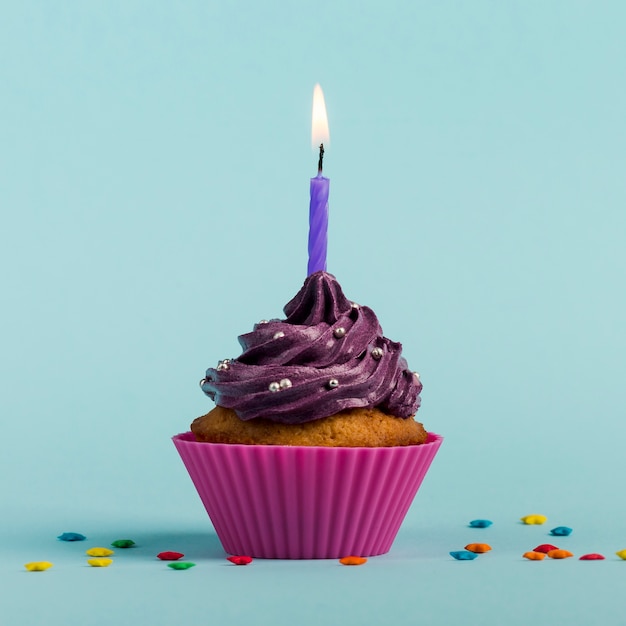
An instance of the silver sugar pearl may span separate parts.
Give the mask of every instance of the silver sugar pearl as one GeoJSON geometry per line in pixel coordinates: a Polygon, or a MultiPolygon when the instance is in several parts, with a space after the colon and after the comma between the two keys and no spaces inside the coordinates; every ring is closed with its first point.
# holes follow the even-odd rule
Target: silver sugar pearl
{"type": "Polygon", "coordinates": [[[345,328],[341,327],[337,327],[333,332],[334,336],[337,338],[342,338],[346,335],[346,331],[345,328]]]}
{"type": "Polygon", "coordinates": [[[268,387],[269,391],[273,393],[280,391],[280,384],[277,382],[271,382],[268,387]]]}
{"type": "Polygon", "coordinates": [[[420,381],[420,374],[418,372],[414,371],[413,374],[414,378],[418,381],[420,381]]]}
{"type": "Polygon", "coordinates": [[[328,387],[331,389],[337,388],[339,386],[339,382],[337,379],[333,378],[328,381],[328,387]]]}
{"type": "Polygon", "coordinates": [[[273,335],[273,339],[279,339],[284,337],[285,335],[285,333],[281,331],[278,331],[273,335]]]}
{"type": "Polygon", "coordinates": [[[269,323],[269,321],[265,319],[263,319],[259,321],[258,324],[265,324],[269,323]]]}
{"type": "Polygon", "coordinates": [[[220,361],[217,366],[217,371],[224,371],[229,369],[229,367],[230,359],[227,359],[220,361]]]}
{"type": "Polygon", "coordinates": [[[379,347],[377,347],[373,349],[371,353],[372,357],[376,360],[380,360],[381,359],[383,355],[383,350],[379,347]]]}
{"type": "Polygon", "coordinates": [[[360,309],[360,305],[355,302],[352,302],[351,304],[351,308],[356,310],[360,309]]]}
{"type": "Polygon", "coordinates": [[[202,389],[203,385],[208,381],[206,380],[208,379],[204,378],[199,381],[199,385],[202,389]]]}
{"type": "Polygon", "coordinates": [[[279,385],[282,390],[287,389],[292,387],[292,383],[290,379],[286,378],[280,380],[279,385]]]}

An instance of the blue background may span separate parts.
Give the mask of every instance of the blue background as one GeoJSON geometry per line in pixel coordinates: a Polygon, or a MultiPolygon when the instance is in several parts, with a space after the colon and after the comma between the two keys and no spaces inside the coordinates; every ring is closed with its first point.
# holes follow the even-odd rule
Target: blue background
{"type": "Polygon", "coordinates": [[[38,2],[0,3],[1,421],[0,606],[11,623],[85,624],[126,623],[305,624],[415,624],[626,623],[622,609],[626,564],[613,554],[626,546],[626,511],[623,498],[624,450],[626,162],[626,6],[621,2],[551,1],[227,2],[38,2]],[[236,337],[262,318],[277,317],[305,278],[309,177],[315,174],[316,155],[310,149],[310,101],[316,81],[324,87],[331,131],[324,172],[331,178],[329,266],[350,298],[375,309],[387,336],[403,342],[405,356],[424,381],[421,421],[446,439],[390,553],[356,569],[323,562],[256,561],[246,569],[228,565],[170,438],[211,407],[196,385],[208,366],[239,353],[236,337]],[[549,539],[547,531],[558,524],[574,527],[572,537],[553,542],[576,553],[603,552],[606,562],[524,562],[520,554],[549,539]],[[86,567],[83,549],[129,536],[139,544],[102,571],[86,567]],[[471,541],[488,541],[495,550],[473,562],[455,562],[447,554],[471,541]],[[181,550],[198,566],[175,573],[153,558],[160,550],[181,550]],[[23,563],[50,559],[56,566],[43,574],[26,574],[23,563]],[[518,517],[541,512],[550,518],[545,527],[523,527],[518,517]],[[56,542],[62,531],[84,532],[88,545],[56,542]],[[480,532],[466,527],[476,516],[494,519],[494,527],[480,532]]]}

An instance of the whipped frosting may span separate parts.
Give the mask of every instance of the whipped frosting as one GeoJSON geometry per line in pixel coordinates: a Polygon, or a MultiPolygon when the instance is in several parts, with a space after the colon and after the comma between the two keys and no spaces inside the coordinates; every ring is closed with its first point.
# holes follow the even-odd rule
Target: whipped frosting
{"type": "Polygon", "coordinates": [[[406,361],[401,355],[402,345],[384,337],[376,315],[370,308],[358,305],[347,299],[335,277],[328,273],[321,271],[309,275],[299,293],[283,308],[287,319],[258,322],[251,332],[238,337],[244,352],[237,358],[221,361],[216,368],[209,368],[201,384],[202,391],[220,406],[233,409],[241,420],[248,420],[260,417],[282,423],[299,424],[329,416],[348,408],[374,407],[399,418],[410,418],[419,408],[422,385],[417,374],[409,370],[406,361]]]}

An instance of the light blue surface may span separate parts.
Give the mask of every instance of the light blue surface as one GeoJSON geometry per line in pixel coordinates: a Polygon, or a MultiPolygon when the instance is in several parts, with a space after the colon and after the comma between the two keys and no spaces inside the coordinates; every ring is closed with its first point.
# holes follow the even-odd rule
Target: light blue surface
{"type": "Polygon", "coordinates": [[[429,624],[626,623],[622,608],[626,564],[613,554],[626,546],[626,510],[623,503],[624,447],[626,164],[626,5],[621,2],[238,2],[5,2],[0,4],[0,179],[2,302],[0,604],[6,623],[64,625],[207,623],[214,624],[429,624]],[[324,170],[331,179],[329,265],[349,297],[376,310],[387,336],[403,342],[406,358],[424,379],[422,421],[446,439],[390,554],[353,569],[333,562],[256,562],[245,568],[227,564],[170,438],[211,406],[196,385],[208,366],[239,352],[236,337],[261,318],[275,317],[299,287],[306,271],[308,188],[317,160],[309,145],[311,94],[318,80],[324,88],[332,133],[324,170]],[[604,562],[525,562],[522,553],[544,542],[608,556],[604,562]],[[83,550],[130,537],[139,547],[118,553],[110,569],[87,569],[83,550]],[[153,558],[161,550],[182,550],[198,567],[175,573],[153,558]],[[471,541],[487,541],[495,549],[471,562],[455,562],[448,554],[471,541]],[[549,516],[545,527],[524,527],[517,519],[533,512],[549,516]],[[62,544],[55,537],[66,530],[87,534],[86,544],[62,544]],[[51,559],[53,570],[26,574],[24,562],[51,559]],[[495,521],[490,529],[468,529],[466,523],[481,516],[495,521]],[[551,538],[548,531],[559,524],[574,528],[571,537],[551,538]]]}

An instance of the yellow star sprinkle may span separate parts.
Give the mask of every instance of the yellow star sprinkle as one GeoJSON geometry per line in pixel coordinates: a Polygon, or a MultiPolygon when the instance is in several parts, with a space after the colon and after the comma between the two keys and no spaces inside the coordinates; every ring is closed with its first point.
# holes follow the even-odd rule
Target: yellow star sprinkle
{"type": "Polygon", "coordinates": [[[114,551],[107,548],[101,547],[95,547],[86,551],[86,554],[93,557],[107,557],[115,553],[114,551]]]}
{"type": "Polygon", "coordinates": [[[88,559],[87,562],[90,566],[95,567],[106,567],[110,566],[113,562],[113,560],[108,558],[95,558],[91,559],[88,559]]]}
{"type": "Polygon", "coordinates": [[[44,571],[52,567],[54,565],[50,562],[44,561],[38,562],[30,562],[25,564],[25,568],[29,571],[44,571]]]}
{"type": "Polygon", "coordinates": [[[626,549],[615,552],[617,553],[615,554],[622,559],[626,560],[626,549]]]}
{"type": "Polygon", "coordinates": [[[539,525],[543,524],[547,521],[547,517],[543,515],[537,514],[528,515],[520,518],[523,523],[529,525],[539,525]]]}

